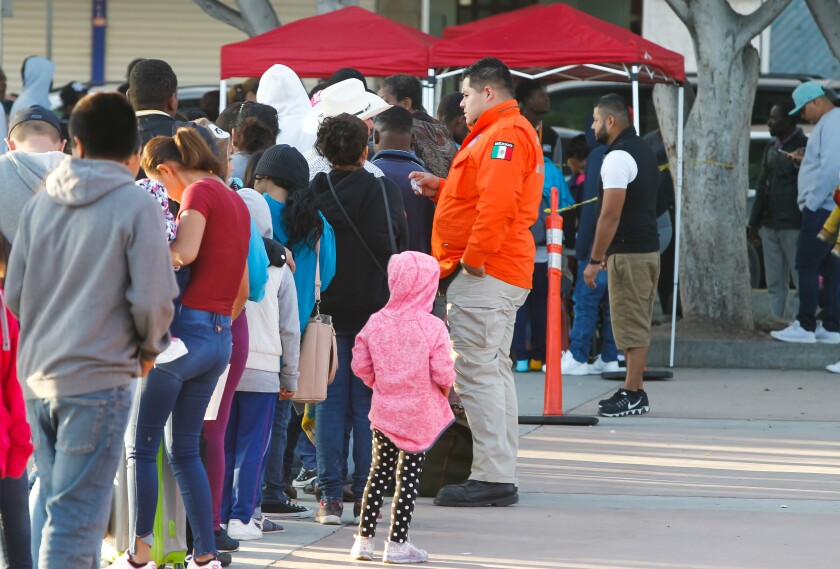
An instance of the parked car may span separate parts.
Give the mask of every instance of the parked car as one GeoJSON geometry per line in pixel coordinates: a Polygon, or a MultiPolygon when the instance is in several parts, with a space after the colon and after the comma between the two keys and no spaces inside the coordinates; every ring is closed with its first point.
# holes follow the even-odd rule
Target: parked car
{"type": "MultiPolygon", "coordinates": [[[[178,109],[194,108],[198,108],[202,96],[206,93],[213,90],[218,90],[219,85],[199,85],[195,86],[178,86],[178,109]]],[[[91,86],[87,92],[89,93],[108,91],[116,91],[122,83],[104,83],[106,84],[91,86]]],[[[60,109],[62,105],[59,93],[60,89],[56,89],[50,92],[49,98],[52,110],[56,110],[60,109]]]]}

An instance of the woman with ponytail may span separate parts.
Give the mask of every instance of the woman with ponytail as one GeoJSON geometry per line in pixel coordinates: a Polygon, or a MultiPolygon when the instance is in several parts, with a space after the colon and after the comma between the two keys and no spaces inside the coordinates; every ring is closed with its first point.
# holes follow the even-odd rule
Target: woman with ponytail
{"type": "Polygon", "coordinates": [[[132,445],[127,445],[129,476],[134,478],[135,490],[130,499],[135,540],[130,551],[117,562],[124,568],[156,567],[150,557],[153,526],[158,494],[156,460],[166,422],[171,414],[172,440],[167,442],[171,465],[183,497],[194,539],[193,552],[187,568],[221,569],[214,538],[210,489],[207,476],[199,455],[199,443],[205,412],[217,381],[231,358],[231,323],[242,311],[249,290],[247,264],[251,217],[242,199],[229,190],[222,179],[226,168],[194,129],[180,128],[173,137],[156,136],[146,145],[142,158],[143,168],[149,177],[165,185],[171,198],[180,204],[177,237],[170,246],[173,266],[191,266],[190,280],[177,306],[171,330],[185,345],[188,353],[166,363],[159,363],[142,381],[137,422],[132,445]]]}

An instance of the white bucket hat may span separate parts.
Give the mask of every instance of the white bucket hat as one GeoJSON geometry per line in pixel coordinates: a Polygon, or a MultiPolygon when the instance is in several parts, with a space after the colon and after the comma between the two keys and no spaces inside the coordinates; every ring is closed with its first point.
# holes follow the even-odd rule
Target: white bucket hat
{"type": "Polygon", "coordinates": [[[350,78],[330,86],[319,92],[313,99],[315,103],[302,122],[300,127],[305,133],[316,134],[321,122],[326,118],[345,113],[353,115],[364,121],[392,107],[380,97],[365,90],[364,85],[359,79],[350,78]]]}

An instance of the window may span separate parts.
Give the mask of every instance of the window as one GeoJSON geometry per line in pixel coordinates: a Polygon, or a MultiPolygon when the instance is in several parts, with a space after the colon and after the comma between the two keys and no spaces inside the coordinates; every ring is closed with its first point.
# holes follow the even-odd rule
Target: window
{"type": "Polygon", "coordinates": [[[463,24],[468,23],[479,19],[509,11],[526,7],[537,3],[537,0],[457,0],[457,24],[463,24]]]}

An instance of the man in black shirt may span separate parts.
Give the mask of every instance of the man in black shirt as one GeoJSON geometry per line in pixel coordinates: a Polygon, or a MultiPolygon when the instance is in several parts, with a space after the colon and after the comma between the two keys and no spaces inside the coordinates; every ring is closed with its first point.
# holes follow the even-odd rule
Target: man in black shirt
{"type": "Polygon", "coordinates": [[[622,96],[611,94],[600,98],[594,110],[592,127],[598,140],[609,146],[601,170],[601,209],[589,263],[584,272],[585,284],[593,289],[598,271],[606,269],[608,273],[608,287],[613,330],[617,346],[625,351],[627,370],[624,385],[610,398],[599,403],[599,414],[612,417],[647,413],[650,408],[647,395],[643,389],[643,376],[650,340],[650,330],[659,271],[659,240],[656,217],[659,170],[655,155],[648,145],[639,137],[630,123],[628,107],[622,96]]]}
{"type": "Polygon", "coordinates": [[[518,84],[515,91],[516,98],[519,103],[522,115],[529,120],[536,130],[544,156],[553,161],[559,137],[552,127],[543,123],[542,117],[550,111],[550,98],[544,85],[537,80],[531,79],[525,79],[518,84]]]}

